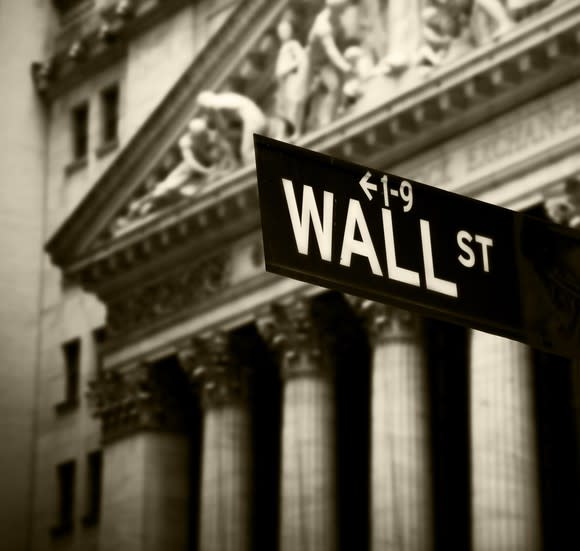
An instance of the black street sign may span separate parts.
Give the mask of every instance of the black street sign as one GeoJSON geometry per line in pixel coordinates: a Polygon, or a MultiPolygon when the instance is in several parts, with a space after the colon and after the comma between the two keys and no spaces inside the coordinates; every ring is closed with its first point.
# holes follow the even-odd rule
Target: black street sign
{"type": "Polygon", "coordinates": [[[554,353],[580,358],[580,233],[530,216],[435,188],[421,183],[256,135],[255,150],[266,269],[278,274],[412,310],[514,339],[554,353]]]}

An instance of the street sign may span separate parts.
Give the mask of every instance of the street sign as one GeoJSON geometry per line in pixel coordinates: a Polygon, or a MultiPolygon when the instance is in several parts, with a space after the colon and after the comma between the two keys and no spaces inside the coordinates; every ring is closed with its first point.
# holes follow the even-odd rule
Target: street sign
{"type": "Polygon", "coordinates": [[[580,234],[574,230],[371,168],[334,158],[255,134],[255,151],[266,269],[274,273],[405,308],[514,339],[551,352],[571,357],[580,357],[580,234]]]}

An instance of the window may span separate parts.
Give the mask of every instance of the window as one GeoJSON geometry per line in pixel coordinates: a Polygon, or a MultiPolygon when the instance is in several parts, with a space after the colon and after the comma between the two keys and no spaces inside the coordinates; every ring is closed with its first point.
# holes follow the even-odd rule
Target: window
{"type": "Polygon", "coordinates": [[[75,479],[75,461],[67,461],[56,466],[58,494],[57,524],[51,530],[52,537],[60,537],[73,531],[74,522],[74,501],[75,479]]]}
{"type": "Polygon", "coordinates": [[[101,93],[101,150],[104,146],[116,145],[118,137],[119,103],[119,86],[116,84],[105,89],[101,93]]]}
{"type": "Polygon", "coordinates": [[[105,341],[106,335],[104,327],[100,327],[93,330],[93,343],[95,354],[94,353],[95,369],[95,373],[100,373],[102,365],[102,348],[105,341]]]}
{"type": "Polygon", "coordinates": [[[86,102],[77,106],[72,110],[71,119],[72,145],[73,161],[77,162],[86,160],[88,149],[88,134],[89,112],[89,106],[86,102]]]}
{"type": "Polygon", "coordinates": [[[63,413],[77,406],[78,404],[80,370],[81,348],[81,341],[77,338],[62,345],[62,350],[64,362],[65,390],[64,400],[56,406],[58,413],[63,413]]]}
{"type": "Polygon", "coordinates": [[[82,520],[85,525],[92,525],[98,522],[100,514],[102,476],[102,454],[100,450],[96,450],[87,455],[87,482],[86,505],[86,513],[82,520]]]}
{"type": "Polygon", "coordinates": [[[57,11],[61,25],[65,28],[69,28],[72,26],[77,26],[93,12],[95,7],[95,0],[52,0],[52,2],[57,11]]]}
{"type": "Polygon", "coordinates": [[[63,12],[71,11],[80,4],[87,3],[85,0],[52,0],[53,3],[56,9],[63,12]]]}

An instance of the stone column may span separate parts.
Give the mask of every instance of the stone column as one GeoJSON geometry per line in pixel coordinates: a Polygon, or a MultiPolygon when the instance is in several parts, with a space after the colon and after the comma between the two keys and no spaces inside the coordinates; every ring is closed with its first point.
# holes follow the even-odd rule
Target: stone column
{"type": "Polygon", "coordinates": [[[273,310],[258,320],[258,326],[265,337],[280,354],[281,370],[283,385],[281,466],[280,551],[302,551],[306,550],[331,551],[336,550],[336,528],[335,403],[332,366],[322,348],[320,336],[311,318],[307,301],[300,298],[273,310]]]}
{"type": "Polygon", "coordinates": [[[474,551],[494,551],[500,549],[508,551],[533,551],[541,548],[541,526],[539,498],[539,480],[533,390],[533,378],[530,349],[521,343],[473,330],[471,336],[470,365],[470,385],[472,537],[472,547],[474,551]]]}
{"type": "Polygon", "coordinates": [[[190,358],[181,357],[189,367],[190,375],[199,385],[203,410],[199,547],[200,551],[248,551],[251,544],[251,507],[252,503],[251,480],[250,436],[251,427],[247,396],[247,382],[244,371],[230,354],[228,335],[219,332],[209,336],[193,349],[190,358]]]}
{"type": "Polygon", "coordinates": [[[101,418],[103,435],[103,482],[99,545],[99,551],[180,551],[187,547],[188,533],[189,465],[189,440],[184,428],[183,407],[174,391],[175,381],[170,380],[175,374],[146,365],[140,365],[122,372],[115,370],[106,371],[90,385],[89,396],[93,403],[96,415],[101,418]]]}
{"type": "Polygon", "coordinates": [[[349,301],[358,313],[364,316],[368,329],[372,350],[371,383],[371,550],[395,549],[402,551],[426,551],[433,548],[433,513],[429,418],[428,383],[420,319],[409,312],[367,300],[349,297],[349,301]]]}

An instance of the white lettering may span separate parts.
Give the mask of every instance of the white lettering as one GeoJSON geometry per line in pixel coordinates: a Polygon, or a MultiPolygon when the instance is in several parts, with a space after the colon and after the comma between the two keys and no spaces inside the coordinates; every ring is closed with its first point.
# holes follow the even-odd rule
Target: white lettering
{"type": "Polygon", "coordinates": [[[382,272],[378,260],[366,222],[359,201],[354,199],[350,199],[345,226],[342,248],[340,258],[340,264],[344,266],[350,267],[352,253],[364,256],[368,259],[373,274],[381,276],[382,272]],[[358,225],[362,240],[361,241],[354,239],[355,230],[358,225]]]}
{"type": "Polygon", "coordinates": [[[475,241],[480,243],[482,250],[482,254],[484,269],[485,272],[489,272],[489,263],[488,252],[487,247],[493,247],[493,241],[491,238],[479,235],[475,235],[475,241]]]}
{"type": "Polygon", "coordinates": [[[310,220],[313,225],[322,260],[331,261],[332,245],[333,194],[324,190],[323,209],[323,218],[322,223],[318,211],[312,187],[305,185],[303,193],[301,217],[299,213],[292,181],[283,178],[282,181],[298,251],[302,255],[308,255],[309,249],[310,220]]]}
{"type": "Polygon", "coordinates": [[[467,259],[461,255],[458,256],[458,259],[462,265],[468,268],[472,268],[475,264],[475,255],[472,248],[467,244],[466,245],[465,241],[471,242],[473,239],[470,233],[464,230],[460,230],[457,234],[457,243],[460,248],[467,256],[467,259]]]}
{"type": "Polygon", "coordinates": [[[396,256],[393,225],[391,212],[383,207],[382,214],[385,242],[386,255],[388,278],[415,286],[420,286],[420,278],[417,272],[398,266],[396,256]]]}
{"type": "Polygon", "coordinates": [[[425,268],[426,285],[428,289],[453,297],[458,297],[457,285],[453,282],[435,277],[434,266],[430,232],[430,226],[428,221],[421,219],[420,224],[422,248],[423,257],[425,268]]]}

